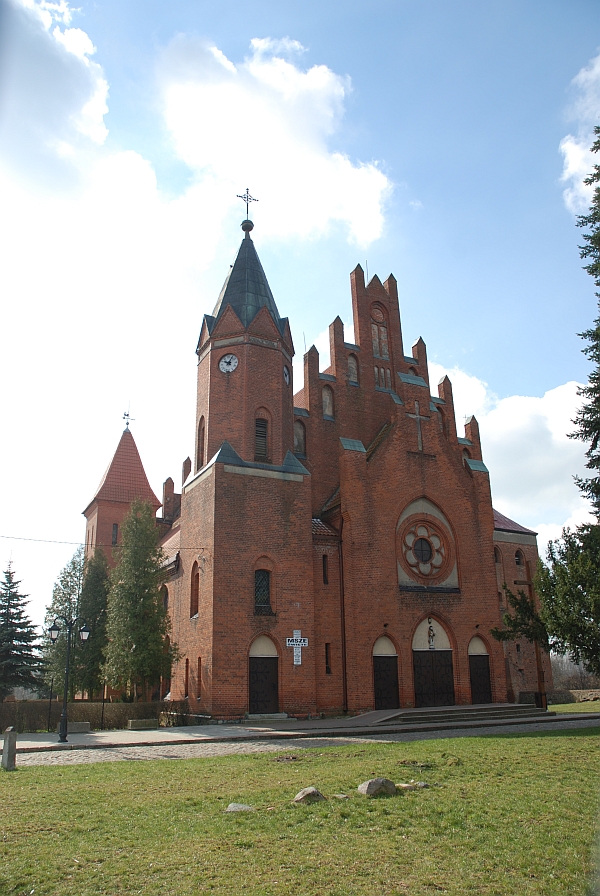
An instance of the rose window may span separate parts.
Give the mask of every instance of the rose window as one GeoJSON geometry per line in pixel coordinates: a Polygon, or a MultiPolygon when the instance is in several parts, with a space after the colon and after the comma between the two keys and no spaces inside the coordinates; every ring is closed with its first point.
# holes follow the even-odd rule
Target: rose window
{"type": "Polygon", "coordinates": [[[405,560],[411,571],[425,577],[437,577],[446,561],[446,549],[443,541],[435,527],[427,523],[419,523],[412,526],[405,532],[402,547],[405,560]]]}

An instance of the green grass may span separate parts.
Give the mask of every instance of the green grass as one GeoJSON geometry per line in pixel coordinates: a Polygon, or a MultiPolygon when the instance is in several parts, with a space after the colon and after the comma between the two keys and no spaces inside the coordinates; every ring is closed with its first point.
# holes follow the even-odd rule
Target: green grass
{"type": "Polygon", "coordinates": [[[66,767],[31,767],[0,775],[0,893],[4,896],[86,896],[224,894],[348,896],[352,894],[430,896],[437,893],[583,896],[587,890],[596,825],[600,777],[600,729],[545,735],[454,739],[392,744],[369,744],[296,751],[294,761],[276,761],[289,753],[171,761],[117,762],[66,767]],[[356,794],[357,784],[371,776],[386,776],[397,782],[416,779],[440,786],[392,797],[369,800],[356,794]],[[331,799],[311,806],[293,806],[289,803],[299,788],[313,784],[331,799]],[[259,810],[253,813],[224,814],[230,801],[251,803],[259,810]],[[347,800],[333,799],[335,793],[350,794],[347,800]]]}
{"type": "Polygon", "coordinates": [[[588,701],[580,703],[558,704],[550,704],[548,708],[552,711],[560,713],[572,713],[595,712],[600,712],[600,701],[588,701]]]}

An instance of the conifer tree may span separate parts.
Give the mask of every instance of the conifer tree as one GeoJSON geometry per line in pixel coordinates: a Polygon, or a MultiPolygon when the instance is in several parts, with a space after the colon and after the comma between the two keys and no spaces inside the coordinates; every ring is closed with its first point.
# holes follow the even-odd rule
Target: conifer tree
{"type": "MultiPolygon", "coordinates": [[[[48,683],[53,682],[53,689],[55,693],[63,691],[66,660],[66,633],[63,629],[56,642],[51,642],[48,632],[54,621],[61,616],[71,620],[81,615],[80,606],[84,572],[84,548],[80,546],[61,572],[53,588],[52,600],[46,610],[44,626],[44,657],[46,661],[46,671],[45,676],[48,683]]],[[[70,658],[71,665],[69,679],[69,699],[73,701],[75,693],[82,689],[80,657],[87,645],[82,643],[78,637],[73,637],[70,658]]],[[[59,621],[59,628],[64,628],[59,621]]]]}
{"type": "MultiPolygon", "coordinates": [[[[600,314],[594,322],[594,326],[579,335],[589,343],[582,351],[594,365],[588,379],[588,384],[580,388],[578,394],[585,400],[574,421],[577,428],[569,437],[583,441],[589,446],[586,452],[587,461],[586,466],[595,473],[591,478],[576,477],[576,481],[583,494],[591,500],[596,516],[600,516],[600,452],[599,448],[600,438],[600,314]]],[[[594,187],[589,213],[578,217],[577,225],[588,230],[583,234],[584,245],[580,247],[580,256],[588,261],[584,268],[594,280],[595,286],[600,289],[600,165],[594,164],[592,173],[583,181],[586,185],[594,187]]],[[[600,127],[596,126],[595,131],[596,139],[591,148],[591,152],[596,153],[600,152],[600,127]]],[[[596,296],[600,299],[600,292],[596,292],[596,296]]]]}
{"type": "Polygon", "coordinates": [[[177,648],[170,644],[170,620],[164,607],[160,590],[164,580],[164,555],[157,542],[158,536],[155,516],[149,503],[137,500],[132,503],[130,512],[122,524],[122,543],[118,551],[118,562],[111,575],[111,587],[108,598],[106,659],[104,672],[111,687],[127,689],[131,699],[136,699],[139,687],[147,700],[152,689],[162,677],[170,678],[172,662],[177,658],[177,648]]]}
{"type": "Polygon", "coordinates": [[[11,561],[4,572],[4,580],[0,585],[0,702],[15,687],[34,689],[40,685],[42,664],[35,627],[26,614],[25,607],[28,603],[27,596],[19,593],[20,581],[15,579],[11,561]]]}
{"type": "Polygon", "coordinates": [[[97,548],[94,553],[85,563],[79,610],[79,614],[85,621],[90,630],[90,635],[87,641],[78,652],[77,675],[81,688],[90,698],[101,689],[103,682],[103,672],[104,652],[107,641],[106,631],[107,613],[107,602],[110,585],[109,571],[106,556],[101,549],[97,548]]]}

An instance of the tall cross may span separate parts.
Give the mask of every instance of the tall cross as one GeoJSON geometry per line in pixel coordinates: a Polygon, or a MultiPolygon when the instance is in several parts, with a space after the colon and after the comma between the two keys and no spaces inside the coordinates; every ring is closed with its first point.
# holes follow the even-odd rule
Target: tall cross
{"type": "Polygon", "coordinates": [[[248,187],[243,195],[237,194],[236,198],[242,199],[246,204],[246,219],[250,218],[249,217],[249,203],[259,201],[250,195],[248,187]]]}
{"type": "Polygon", "coordinates": [[[406,415],[411,418],[416,420],[417,425],[418,445],[418,450],[422,452],[423,450],[422,432],[421,427],[421,421],[430,419],[430,416],[424,416],[420,415],[419,402],[415,400],[415,413],[406,415]]]}
{"type": "Polygon", "coordinates": [[[130,422],[134,422],[134,418],[131,418],[130,415],[129,410],[123,414],[123,418],[126,422],[126,430],[129,430],[129,424],[130,422]]]}

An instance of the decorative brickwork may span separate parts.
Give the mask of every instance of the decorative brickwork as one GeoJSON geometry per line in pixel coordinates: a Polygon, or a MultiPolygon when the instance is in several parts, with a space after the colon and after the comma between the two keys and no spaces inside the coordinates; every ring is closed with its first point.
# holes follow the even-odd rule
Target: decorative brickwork
{"type": "MultiPolygon", "coordinates": [[[[174,700],[187,695],[192,708],[224,718],[236,718],[259,706],[295,715],[372,710],[376,704],[411,706],[424,700],[470,704],[475,696],[501,703],[540,688],[534,649],[525,642],[504,647],[489,636],[504,609],[503,584],[529,589],[537,554],[535,534],[493,511],[476,418],[468,419],[463,435],[457,434],[451,383],[447,377],[431,393],[425,343],[420,338],[405,355],[395,278],[366,282],[360,265],[351,275],[354,342],[346,343],[340,317],[330,325],[331,366],[322,372],[314,345],[304,355],[304,388],[294,396],[291,375],[294,350],[288,320],[280,316],[246,225],[242,246],[212,315],[203,318],[198,346],[195,469],[186,460],[181,495],[167,479],[161,527],[169,574],[168,599],[174,638],[184,654],[169,683],[174,700]],[[524,564],[515,564],[516,550],[522,551],[524,564]],[[381,644],[393,647],[382,655],[381,644]],[[425,640],[415,632],[431,632],[425,640]]],[[[88,533],[120,523],[121,493],[106,500],[100,490],[88,509],[88,533]]],[[[135,491],[143,490],[138,468],[135,491]]],[[[549,663],[542,667],[550,687],[549,663]]]]}

